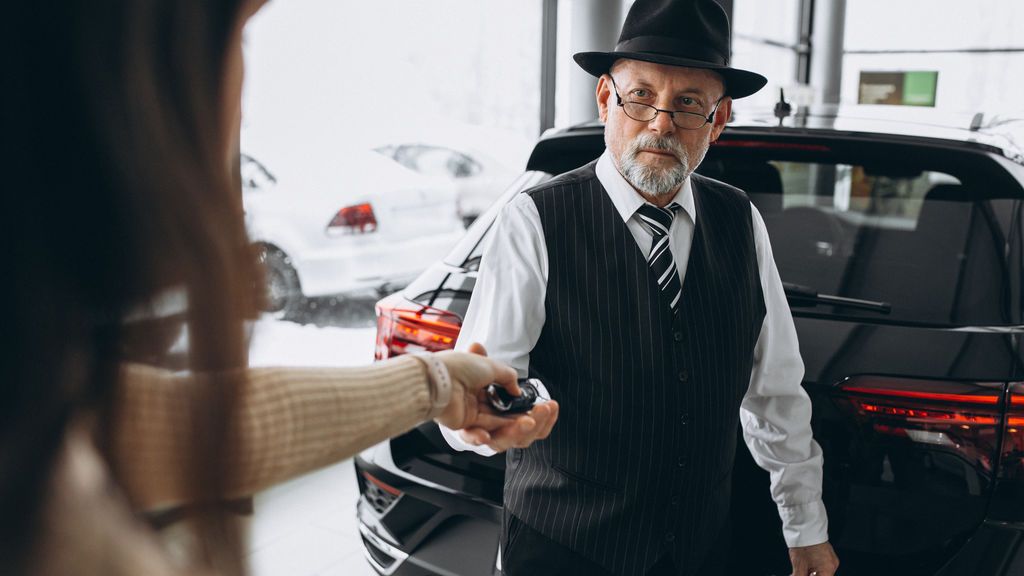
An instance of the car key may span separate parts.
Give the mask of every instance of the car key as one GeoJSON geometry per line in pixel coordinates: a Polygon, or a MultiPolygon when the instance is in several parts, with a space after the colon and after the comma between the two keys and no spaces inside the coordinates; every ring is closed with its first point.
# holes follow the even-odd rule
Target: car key
{"type": "Polygon", "coordinates": [[[539,396],[539,392],[536,384],[540,383],[539,379],[531,378],[517,380],[522,392],[520,396],[515,396],[499,385],[491,384],[485,389],[489,401],[493,408],[503,414],[516,414],[528,412],[533,407],[539,396]]]}

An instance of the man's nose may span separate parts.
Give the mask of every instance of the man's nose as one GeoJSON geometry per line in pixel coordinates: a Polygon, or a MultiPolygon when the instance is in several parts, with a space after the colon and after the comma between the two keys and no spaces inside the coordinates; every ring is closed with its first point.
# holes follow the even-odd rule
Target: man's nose
{"type": "Polygon", "coordinates": [[[673,132],[675,128],[670,113],[663,111],[659,111],[654,119],[649,124],[649,129],[656,133],[666,135],[673,132]]]}

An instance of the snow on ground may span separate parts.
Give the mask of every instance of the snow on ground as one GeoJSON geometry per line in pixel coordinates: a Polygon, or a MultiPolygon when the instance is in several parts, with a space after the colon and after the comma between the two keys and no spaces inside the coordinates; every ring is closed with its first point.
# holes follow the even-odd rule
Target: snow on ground
{"type": "Polygon", "coordinates": [[[345,366],[370,364],[373,360],[375,337],[375,327],[355,328],[319,327],[312,325],[302,325],[287,321],[264,318],[255,323],[250,348],[250,366],[345,366]]]}

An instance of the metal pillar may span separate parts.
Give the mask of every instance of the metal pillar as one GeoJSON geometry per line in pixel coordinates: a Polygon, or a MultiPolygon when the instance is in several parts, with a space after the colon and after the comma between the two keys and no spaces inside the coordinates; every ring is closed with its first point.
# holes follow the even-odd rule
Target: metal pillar
{"type": "Polygon", "coordinates": [[[541,93],[539,130],[541,134],[548,129],[554,127],[556,104],[555,97],[556,89],[557,49],[557,26],[558,0],[543,0],[542,11],[541,79],[540,86],[541,93]]]}
{"type": "MultiPolygon", "coordinates": [[[[571,0],[571,33],[570,44],[572,53],[596,50],[612,50],[617,42],[622,22],[622,0],[571,0]]],[[[597,117],[597,108],[595,99],[596,79],[573,63],[569,63],[571,70],[569,84],[570,95],[569,112],[570,123],[575,124],[592,120],[597,117]]]]}
{"type": "Polygon", "coordinates": [[[796,45],[797,57],[797,64],[796,79],[799,84],[810,84],[811,41],[814,7],[814,0],[799,0],[799,37],[796,45]]]}
{"type": "Polygon", "coordinates": [[[842,74],[846,4],[846,0],[814,0],[813,19],[811,39],[810,72],[810,83],[820,91],[822,104],[838,104],[840,100],[840,89],[842,74]]]}
{"type": "MultiPolygon", "coordinates": [[[[813,0],[810,60],[809,65],[810,83],[820,95],[820,103],[827,105],[839,105],[842,73],[846,0],[813,0]]],[[[812,167],[810,176],[814,184],[813,192],[816,199],[827,199],[835,195],[836,166],[817,165],[812,167]]]]}

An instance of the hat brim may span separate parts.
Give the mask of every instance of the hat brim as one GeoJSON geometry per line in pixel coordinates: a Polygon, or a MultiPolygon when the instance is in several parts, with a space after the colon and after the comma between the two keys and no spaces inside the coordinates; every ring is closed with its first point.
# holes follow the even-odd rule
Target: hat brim
{"type": "Polygon", "coordinates": [[[724,79],[726,90],[725,95],[735,99],[746,97],[757,92],[767,84],[767,79],[762,75],[748,71],[696,60],[654,53],[624,52],[581,52],[572,56],[577,64],[587,72],[597,77],[607,73],[616,60],[624,58],[674,66],[707,69],[719,73],[724,79]]]}

